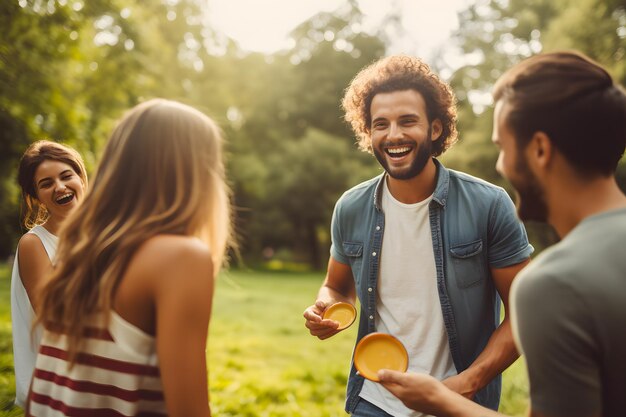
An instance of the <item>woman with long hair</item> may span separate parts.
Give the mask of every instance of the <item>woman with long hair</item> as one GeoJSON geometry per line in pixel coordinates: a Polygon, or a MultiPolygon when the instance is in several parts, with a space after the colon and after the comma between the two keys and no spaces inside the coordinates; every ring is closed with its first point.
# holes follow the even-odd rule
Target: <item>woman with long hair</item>
{"type": "Polygon", "coordinates": [[[157,99],[142,103],[129,111],[114,130],[106,146],[90,191],[77,211],[62,229],[55,270],[43,294],[38,319],[45,327],[28,401],[28,413],[35,415],[73,415],[114,416],[161,415],[194,417],[210,415],[207,380],[206,347],[215,276],[223,263],[225,252],[231,243],[231,219],[228,187],[225,183],[219,129],[211,119],[195,109],[177,102],[157,99]]]}
{"type": "Polygon", "coordinates": [[[31,328],[39,299],[39,294],[46,281],[48,274],[52,269],[52,264],[57,248],[58,239],[57,234],[61,224],[76,207],[83,196],[87,181],[86,171],[80,154],[69,146],[46,140],[40,140],[30,145],[21,158],[18,170],[18,182],[21,189],[23,212],[22,221],[28,232],[22,236],[18,244],[12,272],[11,291],[11,307],[16,394],[16,404],[23,407],[32,376],[42,328],[36,327],[31,335],[31,328]]]}

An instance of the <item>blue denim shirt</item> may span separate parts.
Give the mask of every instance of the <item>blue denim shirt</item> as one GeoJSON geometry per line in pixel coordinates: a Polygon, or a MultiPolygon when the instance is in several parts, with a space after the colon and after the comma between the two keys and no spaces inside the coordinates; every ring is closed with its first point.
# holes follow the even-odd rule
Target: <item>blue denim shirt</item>
{"type": "MultiPolygon", "coordinates": [[[[437,169],[436,187],[429,208],[432,239],[437,275],[437,286],[451,353],[457,372],[467,369],[483,350],[500,321],[500,299],[491,277],[490,268],[502,268],[520,263],[528,258],[533,250],[528,241],[524,227],[517,217],[514,205],[506,192],[501,188],[466,174],[447,169],[435,159],[437,169]]],[[[336,261],[350,265],[361,307],[357,342],[367,334],[375,331],[377,284],[385,222],[385,217],[381,208],[382,182],[386,177],[382,174],[347,191],[337,202],[333,215],[331,231],[332,235],[331,255],[336,261]]],[[[495,410],[499,404],[501,388],[500,375],[475,395],[475,402],[495,410]]],[[[352,363],[347,390],[346,411],[352,412],[358,401],[363,382],[352,363]]]]}

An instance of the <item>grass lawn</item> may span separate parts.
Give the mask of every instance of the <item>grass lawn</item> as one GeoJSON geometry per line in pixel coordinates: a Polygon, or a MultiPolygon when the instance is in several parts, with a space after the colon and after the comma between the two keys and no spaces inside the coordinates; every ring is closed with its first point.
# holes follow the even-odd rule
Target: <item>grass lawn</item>
{"type": "MultiPolygon", "coordinates": [[[[320,341],[310,336],[303,325],[302,311],[313,301],[323,277],[320,273],[304,274],[248,272],[234,271],[220,275],[214,303],[209,342],[209,382],[213,415],[217,416],[266,417],[317,417],[346,416],[343,409],[345,387],[356,330],[356,325],[326,341],[320,341]]],[[[21,416],[22,412],[11,404],[14,393],[12,361],[11,330],[9,307],[10,267],[0,264],[0,417],[21,416]]],[[[505,372],[501,411],[514,416],[523,416],[527,406],[527,383],[522,362],[518,361],[505,372]]]]}

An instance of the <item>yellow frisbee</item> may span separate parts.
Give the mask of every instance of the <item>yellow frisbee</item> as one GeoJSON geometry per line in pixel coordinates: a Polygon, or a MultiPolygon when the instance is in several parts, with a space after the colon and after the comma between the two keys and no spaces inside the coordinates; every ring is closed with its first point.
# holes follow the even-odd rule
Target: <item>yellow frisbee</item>
{"type": "Polygon", "coordinates": [[[406,350],[402,343],[395,337],[384,333],[371,333],[362,338],[355,348],[354,359],[354,364],[360,375],[372,381],[379,382],[377,374],[380,369],[389,369],[404,372],[408,369],[408,355],[406,350]]]}
{"type": "Polygon", "coordinates": [[[338,330],[342,330],[350,326],[354,321],[356,317],[356,308],[352,304],[344,302],[338,302],[328,307],[324,312],[323,319],[328,319],[333,320],[339,322],[338,330]]]}

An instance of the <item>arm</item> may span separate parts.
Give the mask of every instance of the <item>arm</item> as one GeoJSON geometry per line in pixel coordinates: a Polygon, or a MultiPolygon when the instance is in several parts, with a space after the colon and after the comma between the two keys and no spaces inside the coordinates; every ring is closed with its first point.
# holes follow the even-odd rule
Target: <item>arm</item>
{"type": "Polygon", "coordinates": [[[389,370],[381,370],[378,374],[382,385],[405,404],[409,408],[431,415],[441,417],[495,417],[503,415],[480,405],[449,389],[441,382],[427,374],[405,373],[389,370]]]}
{"type": "Polygon", "coordinates": [[[443,381],[446,386],[468,398],[472,399],[476,392],[485,386],[494,378],[512,364],[519,356],[514,343],[511,327],[509,304],[509,292],[513,279],[521,269],[527,265],[529,261],[527,260],[516,265],[497,269],[492,267],[491,272],[495,286],[503,302],[505,314],[503,321],[491,336],[483,351],[467,369],[460,373],[443,381]]]}
{"type": "Polygon", "coordinates": [[[214,289],[213,267],[208,249],[197,243],[186,245],[173,261],[159,275],[155,292],[157,349],[168,415],[175,417],[210,417],[207,375],[206,348],[208,329],[214,289]]]}
{"type": "Polygon", "coordinates": [[[38,296],[46,283],[48,274],[52,271],[52,265],[45,249],[40,239],[35,235],[31,233],[26,233],[20,240],[18,247],[18,261],[20,276],[25,289],[31,304],[36,313],[38,309],[38,296]]]}
{"type": "MultiPolygon", "coordinates": [[[[405,373],[389,370],[381,370],[378,375],[383,386],[402,401],[408,408],[439,417],[507,417],[502,414],[482,406],[445,387],[443,383],[426,374],[405,373]]],[[[529,410],[528,417],[567,417],[564,415],[557,416],[541,413],[537,411],[529,410]]],[[[601,417],[599,413],[587,417],[601,417]]]]}
{"type": "Polygon", "coordinates": [[[337,322],[330,320],[323,320],[322,315],[326,308],[336,302],[342,301],[354,304],[356,299],[356,291],[350,266],[339,262],[331,257],[329,261],[327,273],[325,280],[319,291],[315,304],[310,306],[304,311],[303,315],[306,320],[305,325],[309,330],[312,335],[317,337],[322,340],[329,338],[339,332],[337,322]]]}

